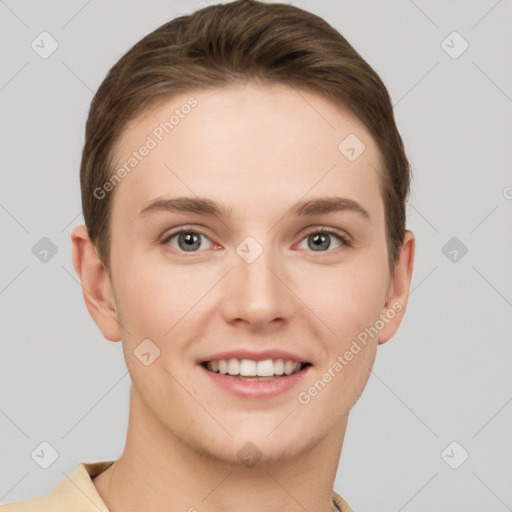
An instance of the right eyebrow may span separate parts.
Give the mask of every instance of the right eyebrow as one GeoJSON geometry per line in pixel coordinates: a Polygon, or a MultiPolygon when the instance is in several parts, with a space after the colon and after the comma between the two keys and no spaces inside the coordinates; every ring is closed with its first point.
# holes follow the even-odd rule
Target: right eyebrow
{"type": "Polygon", "coordinates": [[[175,198],[158,198],[152,201],[140,211],[139,216],[144,217],[154,212],[161,211],[178,212],[176,213],[184,212],[195,213],[200,215],[215,216],[225,220],[231,218],[231,208],[228,209],[223,207],[216,202],[206,198],[184,197],[177,197],[175,198]]]}

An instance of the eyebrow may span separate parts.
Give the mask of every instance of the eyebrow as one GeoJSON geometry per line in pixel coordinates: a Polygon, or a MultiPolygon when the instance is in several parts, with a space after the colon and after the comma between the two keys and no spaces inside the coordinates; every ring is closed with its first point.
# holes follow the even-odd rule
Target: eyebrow
{"type": "MultiPolygon", "coordinates": [[[[185,212],[208,216],[216,216],[223,220],[230,220],[232,208],[226,208],[211,199],[198,197],[177,197],[175,198],[158,198],[150,202],[143,208],[139,214],[140,217],[144,217],[152,213],[164,211],[180,213],[185,212]]],[[[287,214],[296,217],[305,216],[309,216],[346,211],[357,213],[369,221],[370,216],[367,210],[360,204],[352,199],[339,197],[320,197],[310,200],[299,201],[291,207],[287,214]]]]}

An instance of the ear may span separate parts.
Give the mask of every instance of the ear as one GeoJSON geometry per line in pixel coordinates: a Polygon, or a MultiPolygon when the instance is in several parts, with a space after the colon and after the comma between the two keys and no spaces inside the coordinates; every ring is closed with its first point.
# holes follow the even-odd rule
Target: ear
{"type": "Polygon", "coordinates": [[[74,268],[80,279],[84,298],[88,311],[105,338],[111,341],[119,341],[121,336],[116,305],[110,278],[103,264],[99,258],[95,246],[89,238],[87,227],[82,225],[74,228],[71,235],[74,268]]]}
{"type": "Polygon", "coordinates": [[[415,239],[412,231],[406,230],[404,236],[391,281],[387,300],[381,316],[385,325],[380,332],[378,338],[378,343],[382,344],[388,341],[396,332],[402,320],[406,309],[413,270],[415,251],[415,239]]]}

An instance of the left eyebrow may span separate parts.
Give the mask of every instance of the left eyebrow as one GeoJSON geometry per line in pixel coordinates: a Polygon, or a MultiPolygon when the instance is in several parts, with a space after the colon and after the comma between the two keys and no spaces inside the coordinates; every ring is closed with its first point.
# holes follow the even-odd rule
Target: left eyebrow
{"type": "MultiPolygon", "coordinates": [[[[139,214],[142,217],[157,211],[182,212],[192,213],[209,216],[215,216],[224,220],[229,220],[231,216],[232,208],[225,208],[215,201],[207,198],[193,197],[177,197],[175,198],[158,198],[150,202],[143,208],[139,214]]],[[[354,212],[369,220],[370,216],[367,210],[360,204],[352,199],[339,197],[319,197],[311,200],[300,201],[293,205],[288,212],[288,214],[296,217],[305,216],[310,216],[342,211],[347,211],[354,212]]]]}
{"type": "Polygon", "coordinates": [[[359,203],[349,198],[335,197],[322,197],[307,201],[300,201],[291,208],[289,212],[291,216],[306,216],[323,214],[341,211],[349,211],[357,213],[369,220],[370,216],[367,210],[359,203]]]}

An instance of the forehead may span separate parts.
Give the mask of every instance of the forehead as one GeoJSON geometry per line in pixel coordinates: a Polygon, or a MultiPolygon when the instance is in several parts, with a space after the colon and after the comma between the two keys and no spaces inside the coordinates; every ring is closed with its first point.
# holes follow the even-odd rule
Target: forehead
{"type": "Polygon", "coordinates": [[[362,123],[346,109],[316,94],[281,85],[265,85],[245,84],[180,94],[159,103],[130,123],[125,129],[116,150],[116,169],[124,167],[123,179],[115,186],[114,213],[121,208],[125,214],[135,215],[152,199],[163,196],[195,196],[209,197],[231,208],[263,214],[262,205],[268,210],[294,203],[303,198],[324,195],[341,195],[365,203],[377,218],[382,215],[382,201],[380,196],[379,175],[382,171],[379,151],[371,135],[362,123]]]}

